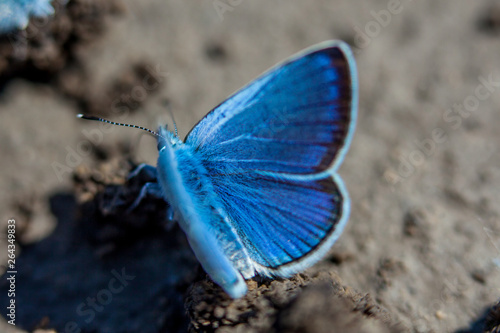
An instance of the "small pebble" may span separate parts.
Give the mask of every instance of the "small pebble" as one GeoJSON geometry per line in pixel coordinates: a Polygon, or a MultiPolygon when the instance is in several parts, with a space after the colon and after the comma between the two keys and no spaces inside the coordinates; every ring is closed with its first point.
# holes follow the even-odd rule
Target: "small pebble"
{"type": "Polygon", "coordinates": [[[446,319],[447,317],[447,316],[443,311],[439,310],[437,311],[436,311],[435,315],[437,319],[442,320],[446,319]]]}

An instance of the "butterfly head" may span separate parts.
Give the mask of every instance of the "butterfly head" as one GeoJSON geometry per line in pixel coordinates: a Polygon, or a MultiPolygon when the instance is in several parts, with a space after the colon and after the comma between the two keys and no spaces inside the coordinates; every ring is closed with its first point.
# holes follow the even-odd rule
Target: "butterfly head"
{"type": "Polygon", "coordinates": [[[168,130],[166,126],[164,127],[160,126],[158,129],[158,150],[160,150],[165,147],[168,146],[174,148],[175,148],[182,144],[182,140],[176,135],[170,131],[168,130]]]}

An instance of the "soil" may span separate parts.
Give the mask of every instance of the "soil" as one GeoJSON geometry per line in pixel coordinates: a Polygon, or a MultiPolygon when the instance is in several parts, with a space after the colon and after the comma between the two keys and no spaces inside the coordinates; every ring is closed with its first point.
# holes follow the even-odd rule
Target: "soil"
{"type": "MultiPolygon", "coordinates": [[[[16,327],[7,324],[6,310],[1,311],[0,332],[394,332],[500,332],[500,150],[500,110],[500,7],[496,1],[320,1],[239,1],[219,0],[197,3],[158,0],[136,1],[72,0],[66,6],[56,5],[56,15],[48,20],[33,20],[25,31],[0,38],[0,170],[0,228],[6,232],[9,219],[16,219],[16,327]],[[340,171],[352,200],[351,218],[342,236],[321,263],[289,279],[266,280],[258,277],[248,281],[249,292],[244,298],[232,301],[203,273],[181,230],[166,217],[166,202],[150,198],[131,211],[127,210],[148,178],[147,173],[127,181],[128,172],[141,162],[155,165],[156,147],[154,139],[123,128],[78,120],[75,115],[82,112],[151,128],[175,120],[182,138],[210,109],[267,68],[310,45],[329,39],[342,39],[352,45],[358,67],[360,91],[359,116],[353,143],[340,171]]],[[[0,308],[9,305],[7,273],[0,281],[0,308]]],[[[7,236],[0,238],[0,261],[7,263],[7,236]]]]}

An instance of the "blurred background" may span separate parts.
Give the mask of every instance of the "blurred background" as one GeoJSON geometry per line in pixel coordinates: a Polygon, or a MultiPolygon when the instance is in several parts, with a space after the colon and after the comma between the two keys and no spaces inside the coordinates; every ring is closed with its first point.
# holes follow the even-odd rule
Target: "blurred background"
{"type": "MultiPolygon", "coordinates": [[[[162,238],[151,232],[137,233],[133,244],[123,242],[102,262],[102,246],[90,241],[96,224],[84,203],[103,190],[100,186],[82,191],[77,185],[84,173],[96,184],[122,184],[126,169],[114,159],[155,164],[157,153],[155,139],[126,128],[111,128],[75,118],[80,112],[152,128],[175,121],[181,138],[214,106],[274,64],[309,46],[327,40],[342,39],[351,45],[358,65],[360,93],[359,118],[352,146],[340,171],[351,196],[352,212],[348,226],[326,260],[310,270],[336,272],[344,285],[370,298],[388,313],[400,332],[485,332],[500,324],[500,310],[489,310],[500,298],[500,159],[498,145],[500,141],[500,4],[496,1],[420,1],[404,0],[350,1],[216,0],[193,2],[161,0],[133,1],[71,0],[67,3],[53,2],[55,14],[46,18],[33,18],[26,29],[5,34],[0,39],[0,228],[5,236],[9,219],[16,219],[17,327],[7,324],[6,310],[2,310],[2,331],[17,332],[48,329],[67,332],[183,332],[194,319],[184,295],[194,281],[203,275],[179,231],[165,239],[183,250],[163,250],[162,238]],[[115,278],[125,288],[123,293],[98,292],[111,289],[109,280],[115,278]],[[114,168],[123,170],[115,182],[109,180],[114,168]],[[88,298],[98,297],[96,308],[88,298]]],[[[252,314],[230,322],[224,329],[207,324],[207,331],[230,331],[240,324],[255,325],[248,318],[258,318],[259,308],[252,307],[252,314]]],[[[1,309],[8,305],[6,274],[0,287],[1,309]]],[[[0,243],[0,258],[4,266],[8,258],[6,236],[0,243]]],[[[274,331],[286,331],[279,325],[272,325],[274,331]]]]}

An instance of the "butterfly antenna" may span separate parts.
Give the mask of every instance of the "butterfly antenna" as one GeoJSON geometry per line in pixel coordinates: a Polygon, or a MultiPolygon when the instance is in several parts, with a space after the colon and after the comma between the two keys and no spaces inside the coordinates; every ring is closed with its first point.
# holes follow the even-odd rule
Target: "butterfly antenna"
{"type": "Polygon", "coordinates": [[[178,137],[178,132],[176,124],[173,113],[172,112],[170,106],[170,102],[169,104],[168,100],[164,100],[163,103],[165,107],[170,115],[172,119],[173,124],[174,126],[175,136],[178,137]]]}
{"type": "Polygon", "coordinates": [[[98,121],[114,125],[128,127],[140,129],[145,131],[157,137],[162,137],[160,134],[147,128],[141,126],[123,123],[116,122],[108,120],[103,118],[85,115],[83,114],[78,114],[77,117],[82,119],[98,121]]]}
{"type": "Polygon", "coordinates": [[[175,132],[175,136],[178,137],[178,132],[175,120],[173,118],[173,123],[175,132]]]}

